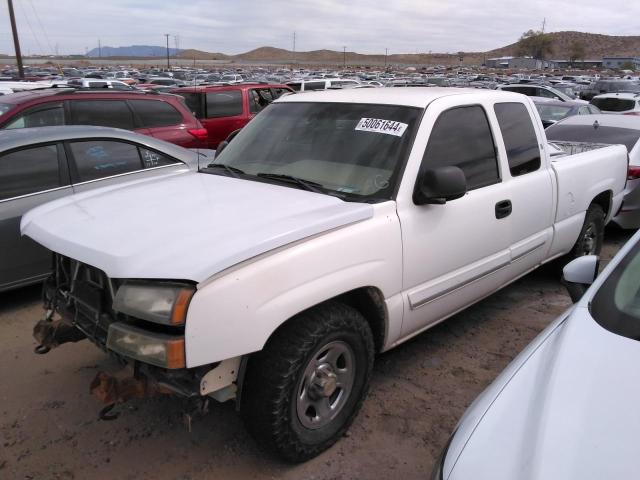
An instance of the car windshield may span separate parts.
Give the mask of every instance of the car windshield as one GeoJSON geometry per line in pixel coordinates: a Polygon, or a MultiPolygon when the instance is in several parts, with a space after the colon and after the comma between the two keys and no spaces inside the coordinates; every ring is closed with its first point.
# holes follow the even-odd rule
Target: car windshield
{"type": "MultiPolygon", "coordinates": [[[[239,133],[214,162],[239,169],[254,180],[258,174],[272,174],[289,176],[319,184],[324,191],[352,200],[368,201],[390,199],[394,194],[396,185],[407,156],[414,132],[418,124],[422,109],[406,106],[316,102],[312,103],[287,102],[273,104],[262,111],[239,133]]],[[[224,169],[216,168],[217,174],[224,169]]]]}
{"type": "Polygon", "coordinates": [[[548,105],[540,103],[536,103],[536,107],[540,115],[543,120],[548,120],[557,121],[562,119],[569,115],[569,114],[573,107],[568,106],[556,105],[548,105]]]}
{"type": "Polygon", "coordinates": [[[640,130],[624,128],[603,126],[585,125],[569,125],[560,123],[549,127],[545,131],[548,140],[553,141],[584,142],[610,144],[622,144],[626,146],[628,151],[632,150],[640,137],[640,130]]]}
{"type": "Polygon", "coordinates": [[[598,290],[591,303],[590,310],[593,317],[602,327],[614,333],[636,340],[640,340],[640,242],[638,242],[617,266],[598,290]]]}
{"type": "Polygon", "coordinates": [[[619,112],[628,110],[632,110],[635,106],[635,101],[630,99],[610,98],[596,98],[591,99],[591,103],[597,107],[601,110],[606,111],[610,111],[619,112]]]}

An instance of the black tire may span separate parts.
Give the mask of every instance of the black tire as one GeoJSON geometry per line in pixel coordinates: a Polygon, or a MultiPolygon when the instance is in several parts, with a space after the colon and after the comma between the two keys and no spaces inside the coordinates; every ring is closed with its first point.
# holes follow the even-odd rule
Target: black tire
{"type": "Polygon", "coordinates": [[[293,318],[281,327],[266,344],[263,350],[251,356],[243,384],[240,411],[247,428],[262,447],[272,451],[285,460],[291,462],[302,462],[314,457],[331,446],[346,432],[359,410],[367,394],[373,365],[374,349],[373,337],[369,325],[360,313],[351,307],[337,302],[327,302],[293,318]],[[325,388],[314,382],[323,381],[316,373],[328,363],[318,364],[317,359],[329,358],[329,352],[340,352],[340,348],[345,349],[345,354],[333,363],[343,362],[334,371],[339,372],[349,372],[350,388],[336,387],[343,377],[333,377],[333,384],[325,388]],[[336,411],[324,418],[309,405],[310,413],[300,414],[304,396],[310,402],[315,401],[315,396],[319,396],[322,403],[335,401],[336,411]],[[306,393],[315,393],[310,401],[306,393]],[[319,417],[318,426],[312,423],[319,417]]]}
{"type": "Polygon", "coordinates": [[[605,224],[604,223],[605,216],[603,208],[597,204],[591,204],[586,213],[583,225],[577,240],[572,250],[567,256],[567,260],[570,261],[581,256],[588,255],[599,255],[603,245],[605,224]]]}

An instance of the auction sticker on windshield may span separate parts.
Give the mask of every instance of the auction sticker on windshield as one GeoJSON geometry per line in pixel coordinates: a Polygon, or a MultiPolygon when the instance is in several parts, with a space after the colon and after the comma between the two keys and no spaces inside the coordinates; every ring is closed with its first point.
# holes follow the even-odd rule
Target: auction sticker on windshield
{"type": "Polygon", "coordinates": [[[355,130],[387,134],[401,137],[408,126],[408,124],[389,120],[372,118],[362,118],[355,127],[355,130]]]}

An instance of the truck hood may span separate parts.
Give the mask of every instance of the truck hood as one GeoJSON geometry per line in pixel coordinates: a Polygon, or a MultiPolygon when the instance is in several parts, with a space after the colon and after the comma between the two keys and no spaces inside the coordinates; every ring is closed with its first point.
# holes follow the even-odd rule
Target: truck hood
{"type": "Polygon", "coordinates": [[[151,278],[202,281],[235,264],[295,241],[372,217],[373,205],[347,202],[331,196],[267,183],[194,172],[177,176],[101,189],[66,197],[33,209],[24,216],[21,225],[22,234],[28,236],[51,250],[101,269],[111,278],[151,278]]]}
{"type": "Polygon", "coordinates": [[[586,307],[573,309],[569,318],[550,335],[519,369],[494,400],[477,425],[458,458],[448,458],[448,480],[472,478],[497,480],[516,479],[522,480],[632,478],[638,477],[637,454],[637,433],[640,428],[640,375],[637,367],[640,363],[640,343],[605,330],[596,323],[586,307]]]}

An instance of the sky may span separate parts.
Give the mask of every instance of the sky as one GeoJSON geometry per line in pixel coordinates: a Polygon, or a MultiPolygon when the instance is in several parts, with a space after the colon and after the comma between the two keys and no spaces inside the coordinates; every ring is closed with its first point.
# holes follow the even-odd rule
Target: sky
{"type": "MultiPolygon", "coordinates": [[[[288,0],[192,0],[181,2],[162,0],[111,0],[100,2],[81,0],[13,0],[23,54],[81,54],[98,46],[99,39],[103,46],[165,45],[165,33],[170,34],[170,46],[231,54],[242,53],[264,45],[291,50],[295,31],[297,52],[324,49],[365,53],[406,53],[486,51],[513,43],[528,29],[540,30],[545,19],[545,32],[570,30],[613,35],[639,35],[640,0],[551,0],[492,0],[288,0]]],[[[14,54],[7,2],[0,0],[0,53],[14,54]]]]}

